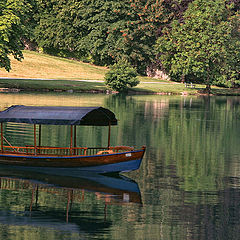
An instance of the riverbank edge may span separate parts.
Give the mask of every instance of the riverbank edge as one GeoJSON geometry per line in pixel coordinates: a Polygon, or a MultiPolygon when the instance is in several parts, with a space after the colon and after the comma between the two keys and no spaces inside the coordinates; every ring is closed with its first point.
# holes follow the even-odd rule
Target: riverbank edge
{"type": "MultiPolygon", "coordinates": [[[[79,93],[106,94],[116,94],[119,92],[109,89],[104,83],[104,81],[96,80],[71,80],[37,79],[1,78],[0,76],[0,92],[4,93],[31,92],[56,92],[79,93]]],[[[199,95],[234,96],[240,96],[240,88],[236,89],[221,88],[213,86],[210,94],[206,92],[205,85],[194,85],[194,87],[190,87],[186,88],[184,84],[173,82],[153,82],[155,83],[142,81],[143,86],[138,86],[133,88],[129,88],[125,94],[132,95],[181,95],[185,96],[190,95],[199,95]]]]}
{"type": "MultiPolygon", "coordinates": [[[[72,90],[64,89],[66,90],[60,89],[49,89],[45,88],[41,89],[29,88],[0,88],[0,93],[12,93],[27,92],[25,93],[34,92],[40,92],[44,93],[48,92],[75,93],[81,93],[102,94],[117,94],[120,92],[109,90],[110,89],[102,90],[72,90]]],[[[161,92],[141,91],[135,91],[131,89],[124,94],[133,95],[172,95],[177,96],[175,95],[188,96],[199,96],[203,95],[212,96],[240,96],[240,89],[237,89],[237,91],[232,90],[232,91],[222,93],[216,92],[207,93],[203,90],[196,92],[198,93],[186,92],[188,91],[181,92],[175,93],[177,92],[161,92]]]]}

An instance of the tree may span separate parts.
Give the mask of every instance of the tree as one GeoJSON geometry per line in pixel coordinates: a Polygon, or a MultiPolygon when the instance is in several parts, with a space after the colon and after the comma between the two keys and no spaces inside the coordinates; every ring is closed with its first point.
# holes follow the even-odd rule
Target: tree
{"type": "Polygon", "coordinates": [[[110,46],[109,53],[112,58],[117,60],[125,58],[132,66],[136,68],[139,73],[145,74],[147,67],[155,63],[156,59],[154,48],[157,39],[162,33],[162,28],[168,26],[173,19],[181,19],[184,12],[187,8],[189,3],[194,0],[178,0],[174,1],[170,0],[146,0],[148,1],[140,0],[131,0],[126,2],[121,0],[121,4],[115,3],[113,10],[118,17],[109,27],[107,41],[110,46]]]}
{"type": "Polygon", "coordinates": [[[24,36],[24,26],[25,14],[29,11],[28,8],[29,7],[26,1],[18,0],[0,0],[0,68],[4,68],[9,72],[11,68],[10,63],[9,54],[12,54],[17,60],[21,60],[23,57],[22,51],[21,51],[24,47],[23,43],[20,38],[24,36]]]}
{"type": "Polygon", "coordinates": [[[125,59],[140,73],[145,73],[147,67],[156,59],[153,45],[154,46],[159,35],[163,27],[169,24],[172,19],[177,19],[181,18],[188,5],[192,0],[178,0],[174,1],[170,0],[149,0],[145,1],[141,0],[128,0],[116,1],[110,0],[106,1],[102,0],[58,0],[36,0],[38,4],[38,12],[36,16],[38,24],[35,30],[35,38],[39,46],[49,53],[73,57],[99,65],[111,65],[117,62],[121,59],[125,59]]]}
{"type": "Polygon", "coordinates": [[[124,7],[120,5],[115,5],[114,12],[118,19],[113,23],[109,27],[109,29],[107,41],[113,45],[110,49],[110,55],[115,59],[125,59],[133,66],[137,69],[139,73],[145,73],[147,66],[155,59],[154,54],[154,50],[153,46],[156,42],[158,30],[163,23],[164,25],[169,15],[165,10],[169,10],[170,9],[164,8],[163,1],[150,0],[146,1],[136,0],[132,0],[125,3],[124,7]]]}
{"type": "Polygon", "coordinates": [[[117,20],[118,16],[113,12],[115,1],[106,1],[98,0],[94,1],[90,0],[67,0],[38,0],[38,21],[39,23],[35,30],[35,38],[39,46],[47,52],[74,57],[86,61],[99,65],[109,65],[114,63],[114,59],[109,54],[109,50],[112,48],[107,40],[108,34],[108,29],[111,24],[117,20]]]}
{"type": "Polygon", "coordinates": [[[232,10],[233,4],[227,4],[225,0],[194,0],[189,6],[183,16],[183,21],[181,22],[174,20],[171,25],[171,29],[167,28],[163,30],[163,35],[158,40],[156,45],[157,53],[164,69],[170,76],[173,80],[180,81],[188,80],[201,82],[206,84],[209,91],[211,84],[220,82],[229,83],[237,82],[239,78],[240,67],[239,63],[240,57],[240,48],[239,19],[235,12],[232,10]]]}
{"type": "Polygon", "coordinates": [[[139,84],[139,80],[137,78],[137,74],[136,70],[129,65],[126,61],[122,60],[112,66],[110,70],[110,71],[107,72],[105,76],[105,84],[112,89],[116,91],[122,92],[126,91],[129,87],[133,87],[139,84]]]}
{"type": "Polygon", "coordinates": [[[106,1],[100,0],[67,0],[38,0],[38,19],[39,23],[35,31],[36,41],[45,51],[58,53],[75,57],[91,62],[98,65],[111,65],[124,58],[141,73],[145,73],[146,68],[155,58],[153,45],[155,44],[160,29],[167,24],[174,16],[179,17],[186,7],[190,0],[176,1],[166,0],[162,1],[154,0],[149,0],[145,1],[139,0],[106,1]]]}

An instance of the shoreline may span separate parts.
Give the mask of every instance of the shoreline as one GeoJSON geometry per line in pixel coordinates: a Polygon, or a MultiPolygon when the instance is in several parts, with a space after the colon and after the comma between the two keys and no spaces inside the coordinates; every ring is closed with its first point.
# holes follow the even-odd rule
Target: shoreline
{"type": "MultiPolygon", "coordinates": [[[[118,92],[107,88],[105,85],[103,80],[79,80],[81,79],[74,80],[54,79],[32,78],[14,78],[0,77],[0,92],[3,93],[34,92],[55,92],[78,93],[105,94],[118,94],[118,92]]],[[[177,96],[175,95],[184,96],[240,96],[240,88],[233,89],[216,87],[217,86],[212,86],[211,92],[210,94],[205,91],[205,85],[196,84],[193,88],[189,87],[187,88],[184,84],[176,82],[157,82],[147,81],[142,80],[138,86],[129,89],[125,94],[132,95],[162,95],[177,96]]]]}
{"type": "MultiPolygon", "coordinates": [[[[58,93],[56,92],[67,93],[79,93],[100,94],[107,94],[105,95],[114,94],[119,94],[118,92],[110,90],[85,90],[59,89],[49,89],[45,88],[45,89],[25,88],[24,89],[18,88],[0,88],[0,93],[14,93],[27,92],[25,93],[34,92],[43,92],[41,93],[53,92],[58,93]]],[[[167,96],[165,95],[172,96],[222,96],[240,96],[240,88],[237,92],[219,93],[209,93],[211,94],[200,92],[196,93],[182,92],[177,93],[169,92],[160,92],[140,91],[136,91],[130,90],[125,94],[130,95],[158,95],[167,96]]]]}

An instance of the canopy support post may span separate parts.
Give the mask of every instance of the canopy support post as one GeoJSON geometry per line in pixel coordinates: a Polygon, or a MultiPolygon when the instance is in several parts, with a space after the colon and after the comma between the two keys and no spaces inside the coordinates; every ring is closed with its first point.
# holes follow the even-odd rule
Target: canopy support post
{"type": "Polygon", "coordinates": [[[74,125],[74,147],[76,147],[76,125],[74,125]]]}
{"type": "Polygon", "coordinates": [[[37,147],[36,134],[36,124],[34,124],[34,155],[37,155],[37,147]]]}
{"type": "Polygon", "coordinates": [[[76,133],[77,135],[76,130],[76,125],[74,125],[74,149],[75,147],[74,151],[74,155],[76,155],[76,146],[77,148],[76,144],[76,140],[77,136],[76,133]]]}
{"type": "Polygon", "coordinates": [[[39,142],[38,140],[39,154],[40,154],[41,140],[41,129],[42,125],[40,123],[39,128],[39,142]]]}
{"type": "Polygon", "coordinates": [[[71,131],[70,144],[70,155],[72,155],[73,139],[73,127],[71,124],[70,128],[71,126],[71,130],[70,133],[71,131]]]}
{"type": "Polygon", "coordinates": [[[110,147],[110,143],[111,129],[111,122],[109,122],[108,136],[108,150],[110,147]]]}
{"type": "Polygon", "coordinates": [[[3,153],[4,152],[3,145],[3,123],[1,123],[1,152],[3,153]]]}

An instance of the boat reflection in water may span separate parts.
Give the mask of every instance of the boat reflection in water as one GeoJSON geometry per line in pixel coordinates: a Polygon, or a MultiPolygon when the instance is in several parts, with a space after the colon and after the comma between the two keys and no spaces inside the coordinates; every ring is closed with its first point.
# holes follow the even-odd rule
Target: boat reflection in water
{"type": "Polygon", "coordinates": [[[65,225],[67,231],[87,232],[87,234],[102,231],[111,226],[111,221],[107,215],[109,205],[141,204],[141,194],[137,183],[127,177],[120,175],[111,176],[88,173],[76,178],[72,177],[56,176],[37,173],[32,173],[6,169],[0,169],[0,178],[1,196],[6,196],[4,202],[0,199],[0,211],[5,212],[5,216],[0,218],[0,224],[18,226],[45,227],[53,229],[59,228],[63,230],[65,225]],[[13,208],[18,209],[13,211],[13,208]],[[15,197],[15,203],[13,200],[15,197]]]}

